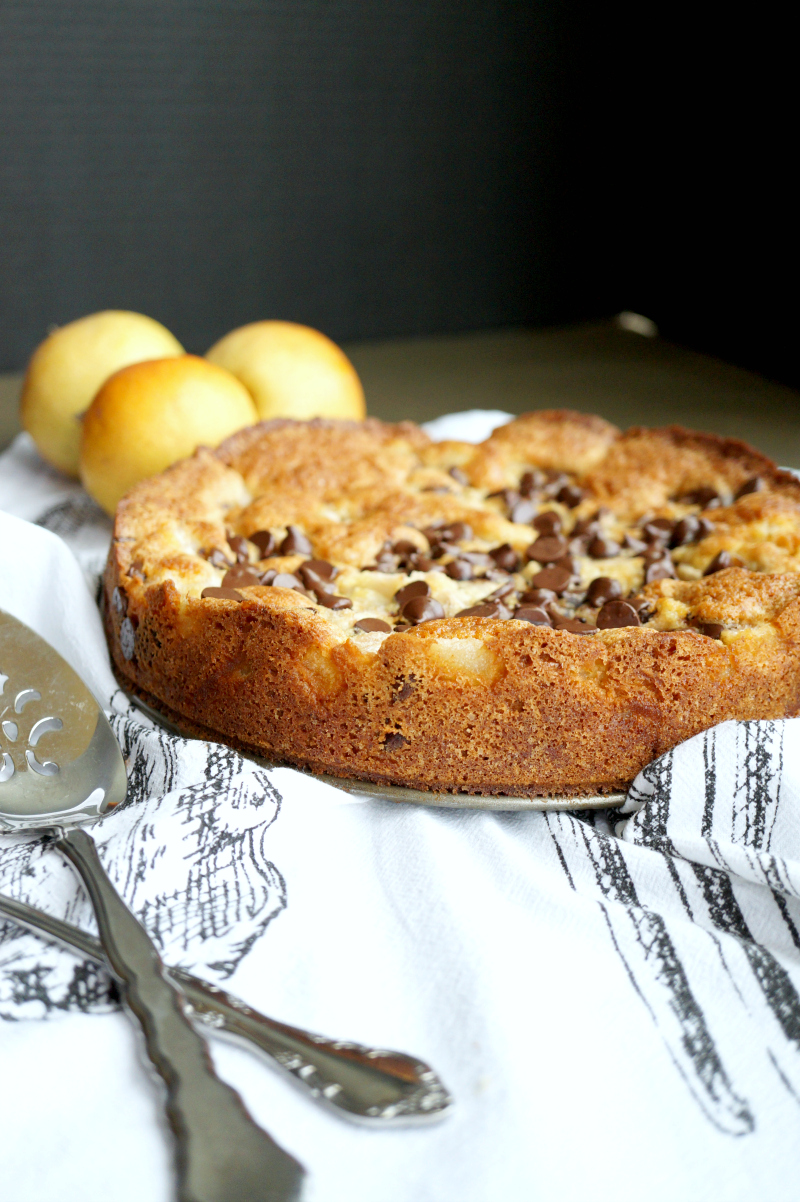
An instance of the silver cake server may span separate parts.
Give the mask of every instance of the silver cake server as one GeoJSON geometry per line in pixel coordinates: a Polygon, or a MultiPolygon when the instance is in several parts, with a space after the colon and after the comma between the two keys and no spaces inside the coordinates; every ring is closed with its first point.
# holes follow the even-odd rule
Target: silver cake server
{"type": "Polygon", "coordinates": [[[127,907],[106,874],[91,836],[83,828],[125,799],[127,783],[120,749],[102,710],[81,679],[58,653],[25,624],[0,610],[0,824],[5,830],[47,832],[80,874],[94,907],[105,958],[118,983],[127,1009],[139,1021],[149,1058],[166,1087],[166,1110],[175,1139],[179,1202],[289,1202],[301,1198],[305,1169],[252,1120],[237,1093],[216,1076],[205,1043],[189,1021],[184,995],[169,979],[149,935],[127,907]]]}
{"type": "MultiPolygon", "coordinates": [[[[293,1078],[308,1094],[350,1118],[378,1125],[414,1123],[442,1118],[453,1102],[437,1074],[424,1062],[400,1052],[376,1049],[347,1041],[336,1041],[270,1019],[231,994],[183,970],[166,967],[167,976],[187,995],[189,1017],[204,1024],[206,1028],[261,1052],[293,1078]]],[[[106,963],[100,941],[72,924],[51,916],[33,906],[0,894],[0,913],[26,928],[55,940],[99,963],[106,963]]]]}

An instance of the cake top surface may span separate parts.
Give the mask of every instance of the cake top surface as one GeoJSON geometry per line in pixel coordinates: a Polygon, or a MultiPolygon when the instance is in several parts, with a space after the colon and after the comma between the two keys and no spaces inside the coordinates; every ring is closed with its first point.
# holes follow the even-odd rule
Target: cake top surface
{"type": "Polygon", "coordinates": [[[690,630],[726,642],[773,621],[800,592],[800,482],[744,443],[677,428],[619,430],[601,418],[565,411],[538,411],[500,427],[483,443],[433,442],[413,424],[272,421],[242,430],[213,451],[204,448],[128,493],[116,512],[114,548],[120,583],[130,595],[169,584],[191,606],[253,604],[308,620],[331,643],[352,638],[365,652],[374,651],[393,630],[424,635],[427,622],[446,620],[450,637],[475,629],[475,621],[528,621],[571,636],[615,637],[618,630],[690,630]]]}

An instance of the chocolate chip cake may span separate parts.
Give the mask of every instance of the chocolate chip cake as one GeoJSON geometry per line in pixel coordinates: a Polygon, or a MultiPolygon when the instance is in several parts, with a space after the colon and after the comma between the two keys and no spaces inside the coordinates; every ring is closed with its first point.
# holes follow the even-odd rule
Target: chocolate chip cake
{"type": "Polygon", "coordinates": [[[721,720],[793,716],[800,706],[800,482],[744,443],[676,428],[618,430],[602,419],[561,410],[523,415],[480,444],[432,441],[414,424],[272,421],[241,431],[213,451],[205,449],[133,489],[119,505],[105,580],[105,618],[113,660],[123,685],[190,730],[278,760],[343,777],[455,792],[547,796],[619,790],[654,756],[721,720]]]}

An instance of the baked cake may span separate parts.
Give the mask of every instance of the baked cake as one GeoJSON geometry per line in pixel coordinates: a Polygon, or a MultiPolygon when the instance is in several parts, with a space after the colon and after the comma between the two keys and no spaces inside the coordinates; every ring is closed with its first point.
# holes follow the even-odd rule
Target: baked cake
{"type": "Polygon", "coordinates": [[[431,440],[413,424],[272,421],[248,428],[135,487],[119,504],[105,580],[105,621],[114,664],[124,686],[198,734],[314,771],[424,789],[524,796],[571,795],[622,789],[648,761],[682,740],[720,721],[796,715],[800,699],[800,482],[744,443],[676,428],[619,430],[599,417],[543,410],[520,417],[480,444],[431,440]]]}

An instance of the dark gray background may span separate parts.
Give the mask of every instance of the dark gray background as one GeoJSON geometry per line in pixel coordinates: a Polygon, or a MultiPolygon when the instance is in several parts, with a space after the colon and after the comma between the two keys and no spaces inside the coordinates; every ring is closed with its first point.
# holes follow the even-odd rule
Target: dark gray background
{"type": "Polygon", "coordinates": [[[137,309],[162,319],[191,350],[202,351],[227,329],[264,316],[308,322],[340,340],[557,323],[611,314],[624,307],[648,313],[676,340],[796,383],[794,216],[786,207],[795,101],[784,102],[778,52],[787,36],[762,14],[706,31],[678,9],[639,11],[538,0],[163,0],[6,2],[0,18],[0,369],[19,369],[49,326],[106,306],[137,309]]]}
{"type": "Polygon", "coordinates": [[[337,339],[543,321],[552,317],[554,128],[558,121],[560,10],[543,4],[449,3],[318,2],[214,3],[46,2],[5,6],[2,128],[2,367],[19,365],[48,324],[107,306],[140,309],[164,321],[193,349],[202,349],[232,326],[263,316],[278,316],[319,326],[337,339]]]}

